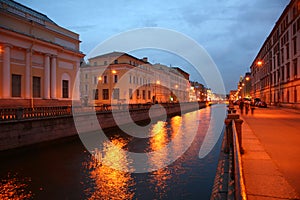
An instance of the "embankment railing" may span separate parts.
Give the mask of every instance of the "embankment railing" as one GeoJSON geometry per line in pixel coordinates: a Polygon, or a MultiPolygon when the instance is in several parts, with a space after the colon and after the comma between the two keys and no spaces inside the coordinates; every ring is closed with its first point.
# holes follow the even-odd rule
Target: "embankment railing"
{"type": "Polygon", "coordinates": [[[239,134],[237,133],[236,122],[234,123],[232,123],[232,127],[233,133],[232,132],[233,138],[233,166],[235,189],[235,199],[238,200],[247,200],[246,191],[244,180],[244,178],[242,166],[241,153],[242,155],[243,151],[241,144],[241,137],[238,137],[239,134]]]}
{"type": "MultiPolygon", "coordinates": [[[[52,118],[50,117],[65,116],[72,115],[73,110],[75,109],[75,112],[87,113],[94,112],[101,113],[110,112],[113,110],[128,110],[132,112],[136,110],[150,109],[153,104],[149,103],[150,104],[104,104],[97,106],[80,106],[76,107],[66,106],[58,106],[44,107],[24,108],[20,107],[16,108],[0,108],[0,121],[11,121],[27,119],[52,118]]],[[[179,107],[177,106],[187,105],[190,103],[160,103],[160,105],[166,108],[179,107]]],[[[202,106],[201,101],[198,106],[202,108],[205,103],[204,101],[202,106]]]]}

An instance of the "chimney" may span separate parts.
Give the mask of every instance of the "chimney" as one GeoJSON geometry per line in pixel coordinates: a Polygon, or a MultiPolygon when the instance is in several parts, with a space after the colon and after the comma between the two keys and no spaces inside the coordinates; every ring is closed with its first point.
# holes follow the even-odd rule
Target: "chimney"
{"type": "Polygon", "coordinates": [[[148,58],[147,57],[143,57],[142,61],[143,59],[143,62],[148,62],[148,58]]]}

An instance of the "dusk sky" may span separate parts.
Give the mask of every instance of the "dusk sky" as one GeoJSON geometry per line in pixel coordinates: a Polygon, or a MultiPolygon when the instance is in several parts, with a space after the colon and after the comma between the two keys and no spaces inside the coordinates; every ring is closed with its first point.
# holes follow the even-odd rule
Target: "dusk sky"
{"type": "MultiPolygon", "coordinates": [[[[164,1],[158,0],[146,1],[128,0],[130,1],[114,0],[107,1],[91,0],[84,1],[80,0],[65,0],[61,1],[55,0],[50,1],[30,0],[18,0],[16,1],[23,4],[46,15],[56,23],[63,27],[80,34],[81,46],[81,51],[86,55],[100,43],[117,34],[137,28],[152,27],[156,27],[170,29],[183,34],[191,38],[204,47],[216,64],[223,78],[227,92],[232,89],[236,89],[236,85],[240,75],[244,75],[248,71],[250,66],[266,38],[269,34],[284,9],[290,0],[212,0],[208,1],[190,0],[180,1],[168,0],[164,1]]],[[[149,51],[148,55],[144,52],[132,52],[133,55],[140,58],[144,57],[148,57],[151,63],[161,63],[166,65],[179,66],[191,74],[191,80],[198,80],[185,62],[172,56],[155,51],[149,51]]]]}

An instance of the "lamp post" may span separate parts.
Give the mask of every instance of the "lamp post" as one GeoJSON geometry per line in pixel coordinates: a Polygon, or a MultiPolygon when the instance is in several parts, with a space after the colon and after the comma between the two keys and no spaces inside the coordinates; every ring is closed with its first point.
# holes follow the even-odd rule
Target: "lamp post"
{"type": "Polygon", "coordinates": [[[113,92],[114,88],[114,83],[118,82],[117,81],[115,78],[115,76],[117,73],[117,71],[112,69],[111,71],[112,75],[111,82],[110,82],[111,96],[111,105],[113,101],[113,100],[114,90],[113,92]]]}
{"type": "Polygon", "coordinates": [[[160,83],[160,81],[158,79],[155,83],[155,104],[157,100],[157,85],[161,84],[160,83]]]}

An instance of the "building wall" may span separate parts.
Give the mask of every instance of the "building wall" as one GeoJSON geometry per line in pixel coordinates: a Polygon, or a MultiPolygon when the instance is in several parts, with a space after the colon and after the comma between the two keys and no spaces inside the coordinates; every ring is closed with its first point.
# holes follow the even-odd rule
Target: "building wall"
{"type": "Polygon", "coordinates": [[[140,59],[134,57],[130,55],[118,52],[114,52],[99,56],[89,59],[89,64],[81,67],[81,83],[80,88],[82,100],[92,105],[128,103],[134,103],[165,102],[179,101],[184,102],[188,101],[188,81],[176,70],[163,65],[157,64],[153,65],[148,62],[146,58],[140,59]],[[119,89],[119,94],[116,99],[112,93],[115,88],[119,89]],[[103,90],[109,90],[108,98],[104,98],[103,90]],[[114,78],[116,75],[118,79],[116,84],[114,78]],[[97,98],[94,99],[95,93],[98,93],[97,98]]]}
{"type": "MultiPolygon", "coordinates": [[[[0,12],[0,80],[0,107],[29,106],[36,106],[32,103],[39,99],[42,100],[48,99],[60,101],[64,101],[65,103],[60,102],[59,105],[70,105],[71,103],[76,74],[79,69],[80,62],[84,55],[79,50],[79,35],[57,25],[46,16],[30,9],[18,3],[10,1],[1,1],[0,12]],[[34,97],[33,95],[33,77],[40,77],[40,97],[34,97]],[[20,95],[13,95],[13,90],[16,91],[13,86],[15,83],[12,75],[21,75],[20,85],[21,89],[20,95]],[[63,80],[68,80],[68,96],[63,97],[63,93],[62,84],[63,80]],[[7,100],[12,100],[9,104],[7,100]]],[[[45,102],[48,107],[52,101],[40,101],[39,106],[43,106],[45,102]]]]}
{"type": "Polygon", "coordinates": [[[252,96],[260,98],[270,104],[292,107],[300,107],[300,58],[300,12],[300,4],[299,0],[292,0],[282,14],[256,57],[251,66],[252,84],[252,96]],[[262,64],[258,64],[258,61],[262,61],[262,64]]]}

